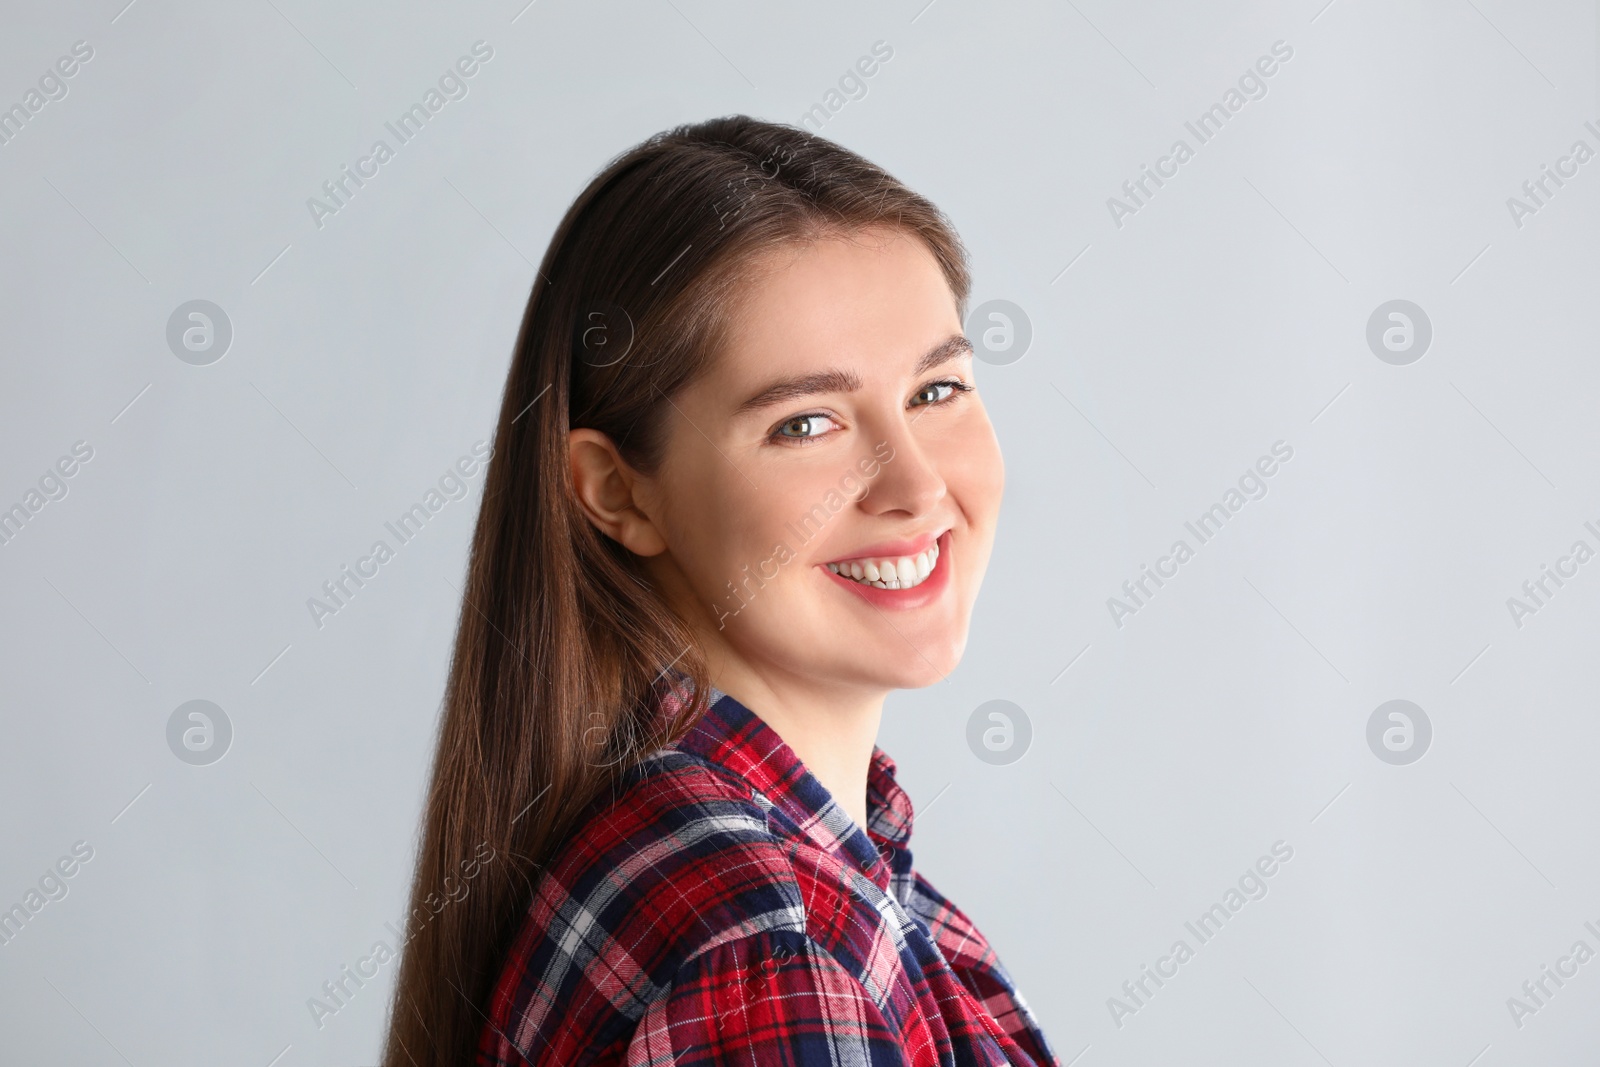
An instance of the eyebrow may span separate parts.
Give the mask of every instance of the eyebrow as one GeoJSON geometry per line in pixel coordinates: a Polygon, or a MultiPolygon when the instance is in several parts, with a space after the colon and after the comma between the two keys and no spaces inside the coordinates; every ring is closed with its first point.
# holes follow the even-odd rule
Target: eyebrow
{"type": "MultiPolygon", "coordinates": [[[[821,371],[779,379],[769,384],[740,404],[734,411],[734,417],[789,400],[829,392],[850,392],[860,389],[863,383],[860,377],[852,371],[830,369],[821,371]]],[[[948,362],[962,354],[972,352],[972,344],[964,335],[954,334],[921,355],[911,374],[916,376],[948,362]]]]}

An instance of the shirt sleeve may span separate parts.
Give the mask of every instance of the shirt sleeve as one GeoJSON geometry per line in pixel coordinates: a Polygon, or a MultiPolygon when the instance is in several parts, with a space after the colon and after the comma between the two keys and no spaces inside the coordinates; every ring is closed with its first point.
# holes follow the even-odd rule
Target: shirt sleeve
{"type": "Polygon", "coordinates": [[[668,991],[650,1006],[640,1020],[625,1055],[625,1067],[800,1067],[811,1064],[849,1064],[861,1067],[908,1067],[920,1061],[905,1050],[901,1036],[868,995],[862,983],[808,937],[791,931],[757,933],[724,941],[697,954],[681,967],[668,991]]]}

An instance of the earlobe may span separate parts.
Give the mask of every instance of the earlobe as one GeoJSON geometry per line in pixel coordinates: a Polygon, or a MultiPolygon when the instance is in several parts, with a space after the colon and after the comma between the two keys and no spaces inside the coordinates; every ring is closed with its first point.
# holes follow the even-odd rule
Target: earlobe
{"type": "Polygon", "coordinates": [[[654,556],[666,550],[666,543],[653,521],[639,508],[636,493],[642,486],[642,477],[630,468],[608,436],[597,430],[580,427],[569,432],[569,458],[571,481],[577,502],[590,522],[603,534],[640,556],[654,556]]]}

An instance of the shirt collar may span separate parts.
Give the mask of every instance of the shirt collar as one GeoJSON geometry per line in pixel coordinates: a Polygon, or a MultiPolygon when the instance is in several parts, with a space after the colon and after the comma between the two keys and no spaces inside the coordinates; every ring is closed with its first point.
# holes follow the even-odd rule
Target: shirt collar
{"type": "Polygon", "coordinates": [[[908,794],[896,783],[896,762],[875,744],[868,770],[866,827],[859,827],[821,782],[814,777],[775,729],[730,695],[713,688],[708,695],[710,706],[674,748],[695,754],[724,767],[751,788],[753,797],[795,829],[826,850],[841,856],[888,891],[896,876],[908,876],[912,865],[909,847],[914,811],[908,794]]]}

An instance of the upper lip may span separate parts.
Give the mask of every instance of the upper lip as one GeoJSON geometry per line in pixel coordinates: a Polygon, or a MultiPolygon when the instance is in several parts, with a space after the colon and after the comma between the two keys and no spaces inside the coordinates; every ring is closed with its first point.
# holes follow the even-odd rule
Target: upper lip
{"type": "Polygon", "coordinates": [[[875,543],[828,561],[833,563],[865,559],[914,557],[932,548],[937,539],[951,528],[943,527],[935,531],[931,531],[912,538],[875,543]]]}

